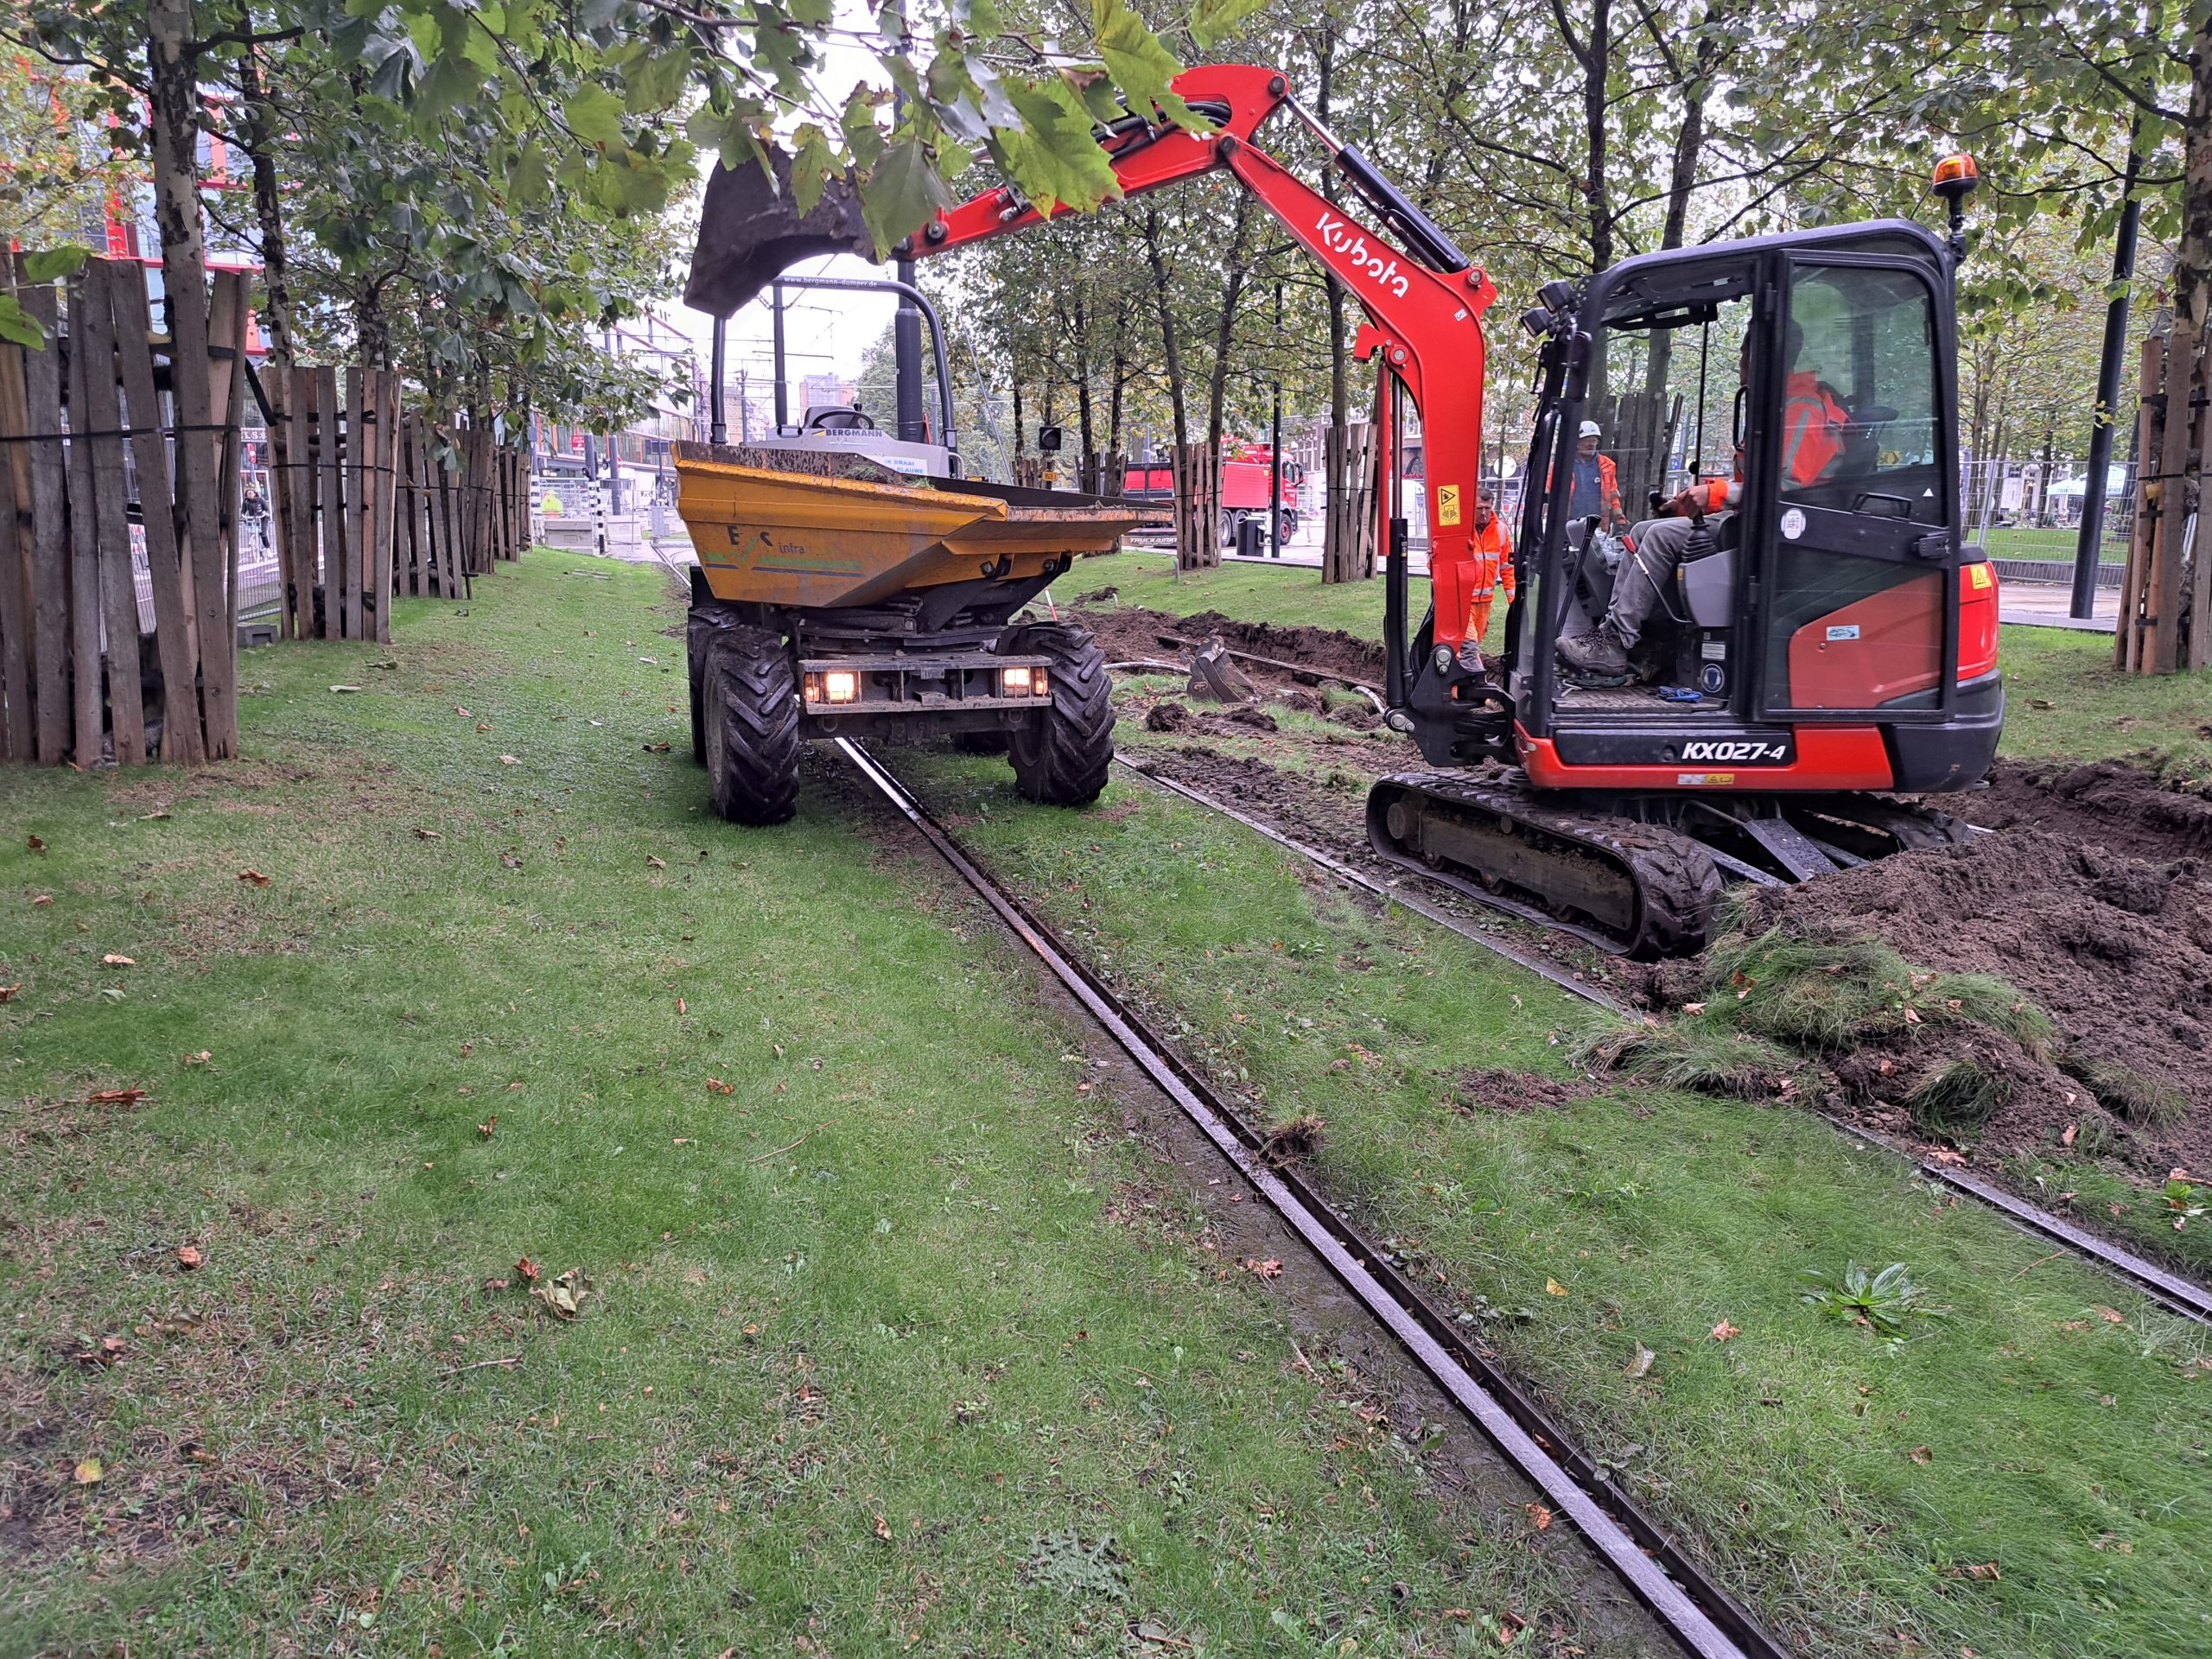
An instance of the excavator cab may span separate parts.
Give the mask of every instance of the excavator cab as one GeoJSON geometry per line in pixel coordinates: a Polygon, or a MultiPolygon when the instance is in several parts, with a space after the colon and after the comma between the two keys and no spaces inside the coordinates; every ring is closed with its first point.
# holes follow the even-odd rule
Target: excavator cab
{"type": "Polygon", "coordinates": [[[1726,789],[1942,791],[1977,782],[1993,756],[2003,708],[1995,656],[1995,579],[1958,534],[1954,317],[1945,245],[1916,224],[1886,222],[1634,258],[1592,278],[1545,321],[1540,414],[1522,530],[1528,598],[1510,618],[1506,668],[1518,758],[1541,787],[1696,789],[1695,766],[1726,761],[1726,789]],[[1630,684],[1612,689],[1576,685],[1560,670],[1554,642],[1599,622],[1621,572],[1605,538],[1573,517],[1575,454],[1557,439],[1594,416],[1613,438],[1623,495],[1646,506],[1628,544],[1659,521],[1649,504],[1707,480],[1726,493],[1666,570],[1641,622],[1630,684]]]}

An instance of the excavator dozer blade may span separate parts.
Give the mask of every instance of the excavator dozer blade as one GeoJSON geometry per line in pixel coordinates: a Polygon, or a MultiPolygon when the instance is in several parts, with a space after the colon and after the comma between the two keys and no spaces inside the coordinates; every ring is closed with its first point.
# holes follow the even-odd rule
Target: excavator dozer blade
{"type": "Polygon", "coordinates": [[[700,232],[683,298],[686,305],[715,316],[728,316],[754,297],[798,261],[825,254],[850,251],[872,261],[877,257],[874,239],[864,221],[857,189],[847,178],[831,177],[811,211],[801,214],[793,194],[791,156],[779,149],[771,152],[772,173],[750,162],[734,171],[717,164],[705,191],[700,232]]]}

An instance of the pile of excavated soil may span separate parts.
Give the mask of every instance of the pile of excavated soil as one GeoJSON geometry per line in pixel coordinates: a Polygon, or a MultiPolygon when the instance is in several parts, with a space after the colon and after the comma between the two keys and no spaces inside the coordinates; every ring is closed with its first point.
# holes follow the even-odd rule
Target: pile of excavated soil
{"type": "MultiPolygon", "coordinates": [[[[1384,672],[1384,654],[1380,645],[1343,632],[1310,626],[1247,622],[1211,611],[1185,617],[1138,607],[1094,608],[1078,606],[1062,613],[1089,629],[1104,647],[1109,661],[1148,658],[1188,661],[1189,649],[1217,634],[1231,649],[1379,685],[1384,672]],[[1162,635],[1186,643],[1181,645],[1163,645],[1162,635]]],[[[1249,672],[1255,671],[1251,664],[1239,664],[1249,672]]]]}
{"type": "Polygon", "coordinates": [[[1992,771],[1987,790],[1936,802],[1987,829],[2036,828],[2147,858],[2165,859],[2197,855],[2212,858],[2212,799],[2162,786],[2151,774],[2116,760],[2088,764],[2000,761],[1992,771]]]}
{"type": "Polygon", "coordinates": [[[2133,778],[2104,773],[2103,794],[2131,804],[2119,818],[2123,831],[2101,842],[2067,814],[2081,796],[2056,796],[2062,810],[2035,811],[2023,773],[2003,785],[2026,822],[1961,846],[1905,854],[1793,888],[1763,890],[1751,901],[1745,924],[1754,931],[1784,922],[1816,937],[1878,936],[1919,969],[1995,975],[2050,1014],[2059,1035],[2059,1050],[2046,1065],[1980,1030],[1918,1033],[1906,1052],[1847,1056],[1837,1068],[1862,1104],[1894,1106],[1910,1073],[1925,1075],[1929,1056],[1948,1040],[2012,1080],[2013,1096],[1986,1125],[1978,1145],[1990,1154],[2050,1146],[2085,1119],[2092,1092],[2080,1079],[2113,1065],[2177,1091],[2186,1109],[2132,1116],[2113,1149],[2146,1173],[2161,1177],[2175,1166],[2212,1171],[2212,874],[2193,856],[2173,855],[2194,832],[2160,830],[2133,778]]]}

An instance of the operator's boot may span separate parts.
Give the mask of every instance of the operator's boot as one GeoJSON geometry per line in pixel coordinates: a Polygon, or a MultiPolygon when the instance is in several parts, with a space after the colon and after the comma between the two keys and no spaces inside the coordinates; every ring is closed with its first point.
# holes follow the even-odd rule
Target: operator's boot
{"type": "Polygon", "coordinates": [[[1626,652],[1609,626],[1601,624],[1598,630],[1580,635],[1560,637],[1554,651],[1560,664],[1577,683],[1595,686],[1618,686],[1626,684],[1632,674],[1626,652]]]}

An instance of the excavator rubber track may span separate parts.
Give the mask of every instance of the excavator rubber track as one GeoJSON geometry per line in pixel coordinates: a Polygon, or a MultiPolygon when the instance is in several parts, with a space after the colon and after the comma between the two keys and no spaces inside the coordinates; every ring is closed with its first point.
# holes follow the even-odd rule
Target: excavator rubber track
{"type": "Polygon", "coordinates": [[[1397,774],[1377,780],[1368,796],[1367,817],[1370,843],[1379,855],[1442,880],[1486,905],[1570,933],[1609,952],[1648,959],[1694,953],[1702,948],[1722,884],[1720,870],[1704,846],[1675,830],[1610,815],[1561,810],[1514,784],[1442,772],[1397,774]]]}

